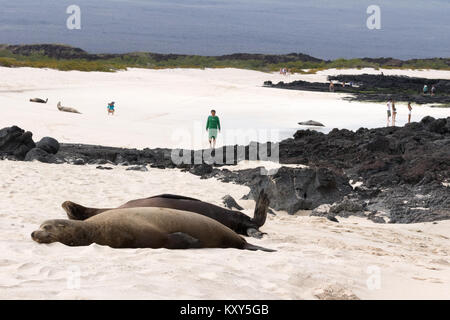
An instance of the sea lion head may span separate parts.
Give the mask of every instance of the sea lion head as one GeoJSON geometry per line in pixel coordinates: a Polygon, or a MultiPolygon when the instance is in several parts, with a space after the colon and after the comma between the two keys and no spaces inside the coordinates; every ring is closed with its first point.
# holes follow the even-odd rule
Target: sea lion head
{"type": "Polygon", "coordinates": [[[80,221],[62,220],[48,220],[41,224],[39,229],[31,233],[31,238],[38,243],[42,243],[46,244],[56,242],[60,242],[66,245],[71,246],[84,245],[87,241],[86,233],[84,229],[80,224],[80,221]]]}

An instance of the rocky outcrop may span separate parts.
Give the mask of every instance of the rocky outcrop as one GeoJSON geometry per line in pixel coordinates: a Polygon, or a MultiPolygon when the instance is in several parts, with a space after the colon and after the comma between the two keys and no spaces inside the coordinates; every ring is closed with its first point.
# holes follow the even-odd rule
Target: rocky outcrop
{"type": "Polygon", "coordinates": [[[222,202],[226,208],[230,209],[243,210],[245,209],[243,208],[238,204],[234,198],[229,195],[227,195],[222,198],[222,202]]]}
{"type": "Polygon", "coordinates": [[[58,160],[55,155],[46,152],[46,151],[39,148],[32,148],[26,155],[24,160],[27,161],[37,161],[45,163],[58,163],[58,160]]]}
{"type": "Polygon", "coordinates": [[[57,154],[57,153],[59,150],[60,146],[59,142],[55,139],[51,137],[43,137],[36,145],[36,147],[41,149],[51,154],[57,154]]]}
{"type": "Polygon", "coordinates": [[[324,203],[332,203],[341,199],[352,190],[346,177],[335,173],[325,168],[301,168],[281,167],[274,175],[261,175],[261,168],[234,171],[224,170],[215,170],[211,175],[224,182],[232,182],[245,185],[250,187],[250,192],[246,198],[249,199],[255,199],[263,188],[271,200],[271,207],[276,210],[284,210],[291,214],[293,214],[300,210],[307,210],[315,208],[324,203]]]}
{"type": "Polygon", "coordinates": [[[7,156],[11,156],[19,160],[23,160],[28,152],[36,146],[32,138],[32,133],[24,130],[16,126],[7,127],[0,130],[0,155],[7,156]]]}
{"type": "MultiPolygon", "coordinates": [[[[362,75],[345,75],[329,76],[328,80],[335,82],[333,92],[338,93],[346,93],[350,95],[344,98],[351,101],[363,101],[386,102],[390,99],[394,99],[395,101],[410,102],[418,104],[450,104],[450,80],[438,79],[419,78],[402,76],[389,76],[364,74],[362,75]],[[436,87],[436,95],[422,94],[422,90],[426,83],[430,90],[433,85],[436,87]]],[[[317,82],[311,82],[298,80],[289,83],[281,82],[274,84],[270,82],[264,82],[264,87],[269,87],[294,90],[328,92],[330,92],[329,83],[317,82]]]]}

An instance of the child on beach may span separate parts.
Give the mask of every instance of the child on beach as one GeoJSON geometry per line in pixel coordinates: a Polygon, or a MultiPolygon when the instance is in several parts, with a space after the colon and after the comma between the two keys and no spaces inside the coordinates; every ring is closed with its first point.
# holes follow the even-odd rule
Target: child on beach
{"type": "Polygon", "coordinates": [[[211,148],[215,148],[217,136],[221,129],[219,117],[217,115],[216,117],[216,112],[215,110],[211,110],[211,115],[208,117],[206,127],[206,131],[208,132],[209,138],[209,143],[211,148]]]}
{"type": "Polygon", "coordinates": [[[110,102],[112,103],[109,103],[107,107],[108,113],[108,115],[114,115],[115,107],[115,102],[110,102]]]}

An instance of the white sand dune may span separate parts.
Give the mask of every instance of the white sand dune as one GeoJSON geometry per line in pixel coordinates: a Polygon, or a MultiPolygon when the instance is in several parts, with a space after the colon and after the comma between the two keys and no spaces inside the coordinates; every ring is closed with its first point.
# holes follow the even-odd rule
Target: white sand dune
{"type": "MultiPolygon", "coordinates": [[[[204,128],[210,109],[215,108],[220,116],[223,129],[217,144],[247,144],[250,140],[257,141],[278,140],[290,137],[299,128],[298,122],[312,119],[323,123],[327,126],[321,130],[326,131],[335,127],[353,129],[385,126],[385,104],[348,102],[341,99],[342,95],[266,88],[262,87],[264,81],[291,81],[300,79],[325,82],[327,74],[354,73],[380,73],[374,69],[352,70],[327,70],[314,75],[297,75],[283,76],[278,74],[234,69],[176,69],[156,70],[134,69],[115,73],[83,72],[64,72],[52,70],[24,68],[0,68],[0,128],[15,124],[33,132],[36,139],[49,135],[63,142],[85,143],[124,147],[177,147],[199,149],[207,146],[207,136],[204,128]],[[59,100],[63,106],[75,107],[82,115],[59,112],[55,107],[59,100]],[[106,104],[112,101],[116,102],[116,116],[107,117],[106,104]],[[48,104],[29,103],[29,99],[34,97],[49,98],[48,104]]],[[[438,117],[449,116],[450,110],[423,106],[414,106],[412,120],[416,121],[427,115],[438,117]]],[[[382,70],[386,74],[401,74],[428,77],[450,78],[450,71],[424,71],[382,70]]],[[[398,104],[398,125],[404,125],[407,119],[407,105],[398,104]]]]}
{"type": "MultiPolygon", "coordinates": [[[[214,179],[202,180],[193,175],[175,170],[152,169],[148,172],[126,171],[122,166],[110,171],[98,170],[91,166],[51,165],[36,163],[1,161],[0,166],[0,299],[243,299],[330,299],[334,298],[387,299],[450,299],[450,221],[409,225],[381,225],[357,218],[344,219],[338,224],[318,217],[290,216],[281,212],[275,217],[270,216],[262,230],[269,234],[262,240],[248,239],[253,243],[276,249],[275,253],[243,251],[232,249],[171,250],[159,249],[118,250],[96,245],[85,247],[68,247],[58,243],[47,245],[32,242],[30,235],[45,219],[66,218],[59,204],[68,199],[92,206],[105,206],[118,205],[130,199],[168,192],[182,194],[218,204],[222,196],[230,194],[238,200],[250,190],[246,187],[222,183],[214,179]]],[[[239,201],[247,214],[252,215],[254,201],[239,201]]]]}

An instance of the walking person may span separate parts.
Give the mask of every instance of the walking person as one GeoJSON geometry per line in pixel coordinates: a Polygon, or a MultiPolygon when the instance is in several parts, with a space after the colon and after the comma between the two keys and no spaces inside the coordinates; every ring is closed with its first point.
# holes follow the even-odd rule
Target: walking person
{"type": "Polygon", "coordinates": [[[391,115],[392,100],[389,100],[387,104],[387,126],[389,126],[391,115]]]}
{"type": "Polygon", "coordinates": [[[392,126],[395,126],[396,118],[397,113],[395,105],[395,101],[392,101],[392,126]]]}
{"type": "Polygon", "coordinates": [[[329,90],[330,92],[334,92],[334,85],[332,81],[330,81],[329,90]]]}
{"type": "Polygon", "coordinates": [[[433,85],[431,89],[431,96],[435,96],[436,91],[436,87],[433,85]]]}
{"type": "Polygon", "coordinates": [[[423,88],[423,93],[424,95],[428,94],[428,86],[425,84],[423,88]]]}
{"type": "Polygon", "coordinates": [[[211,148],[215,149],[216,141],[219,132],[220,132],[221,128],[220,124],[220,120],[218,116],[216,116],[216,112],[213,108],[213,110],[211,110],[211,115],[208,117],[206,127],[206,131],[208,132],[209,142],[211,148]]]}
{"type": "Polygon", "coordinates": [[[412,109],[411,102],[408,102],[408,123],[412,122],[411,121],[411,117],[412,109]]]}

